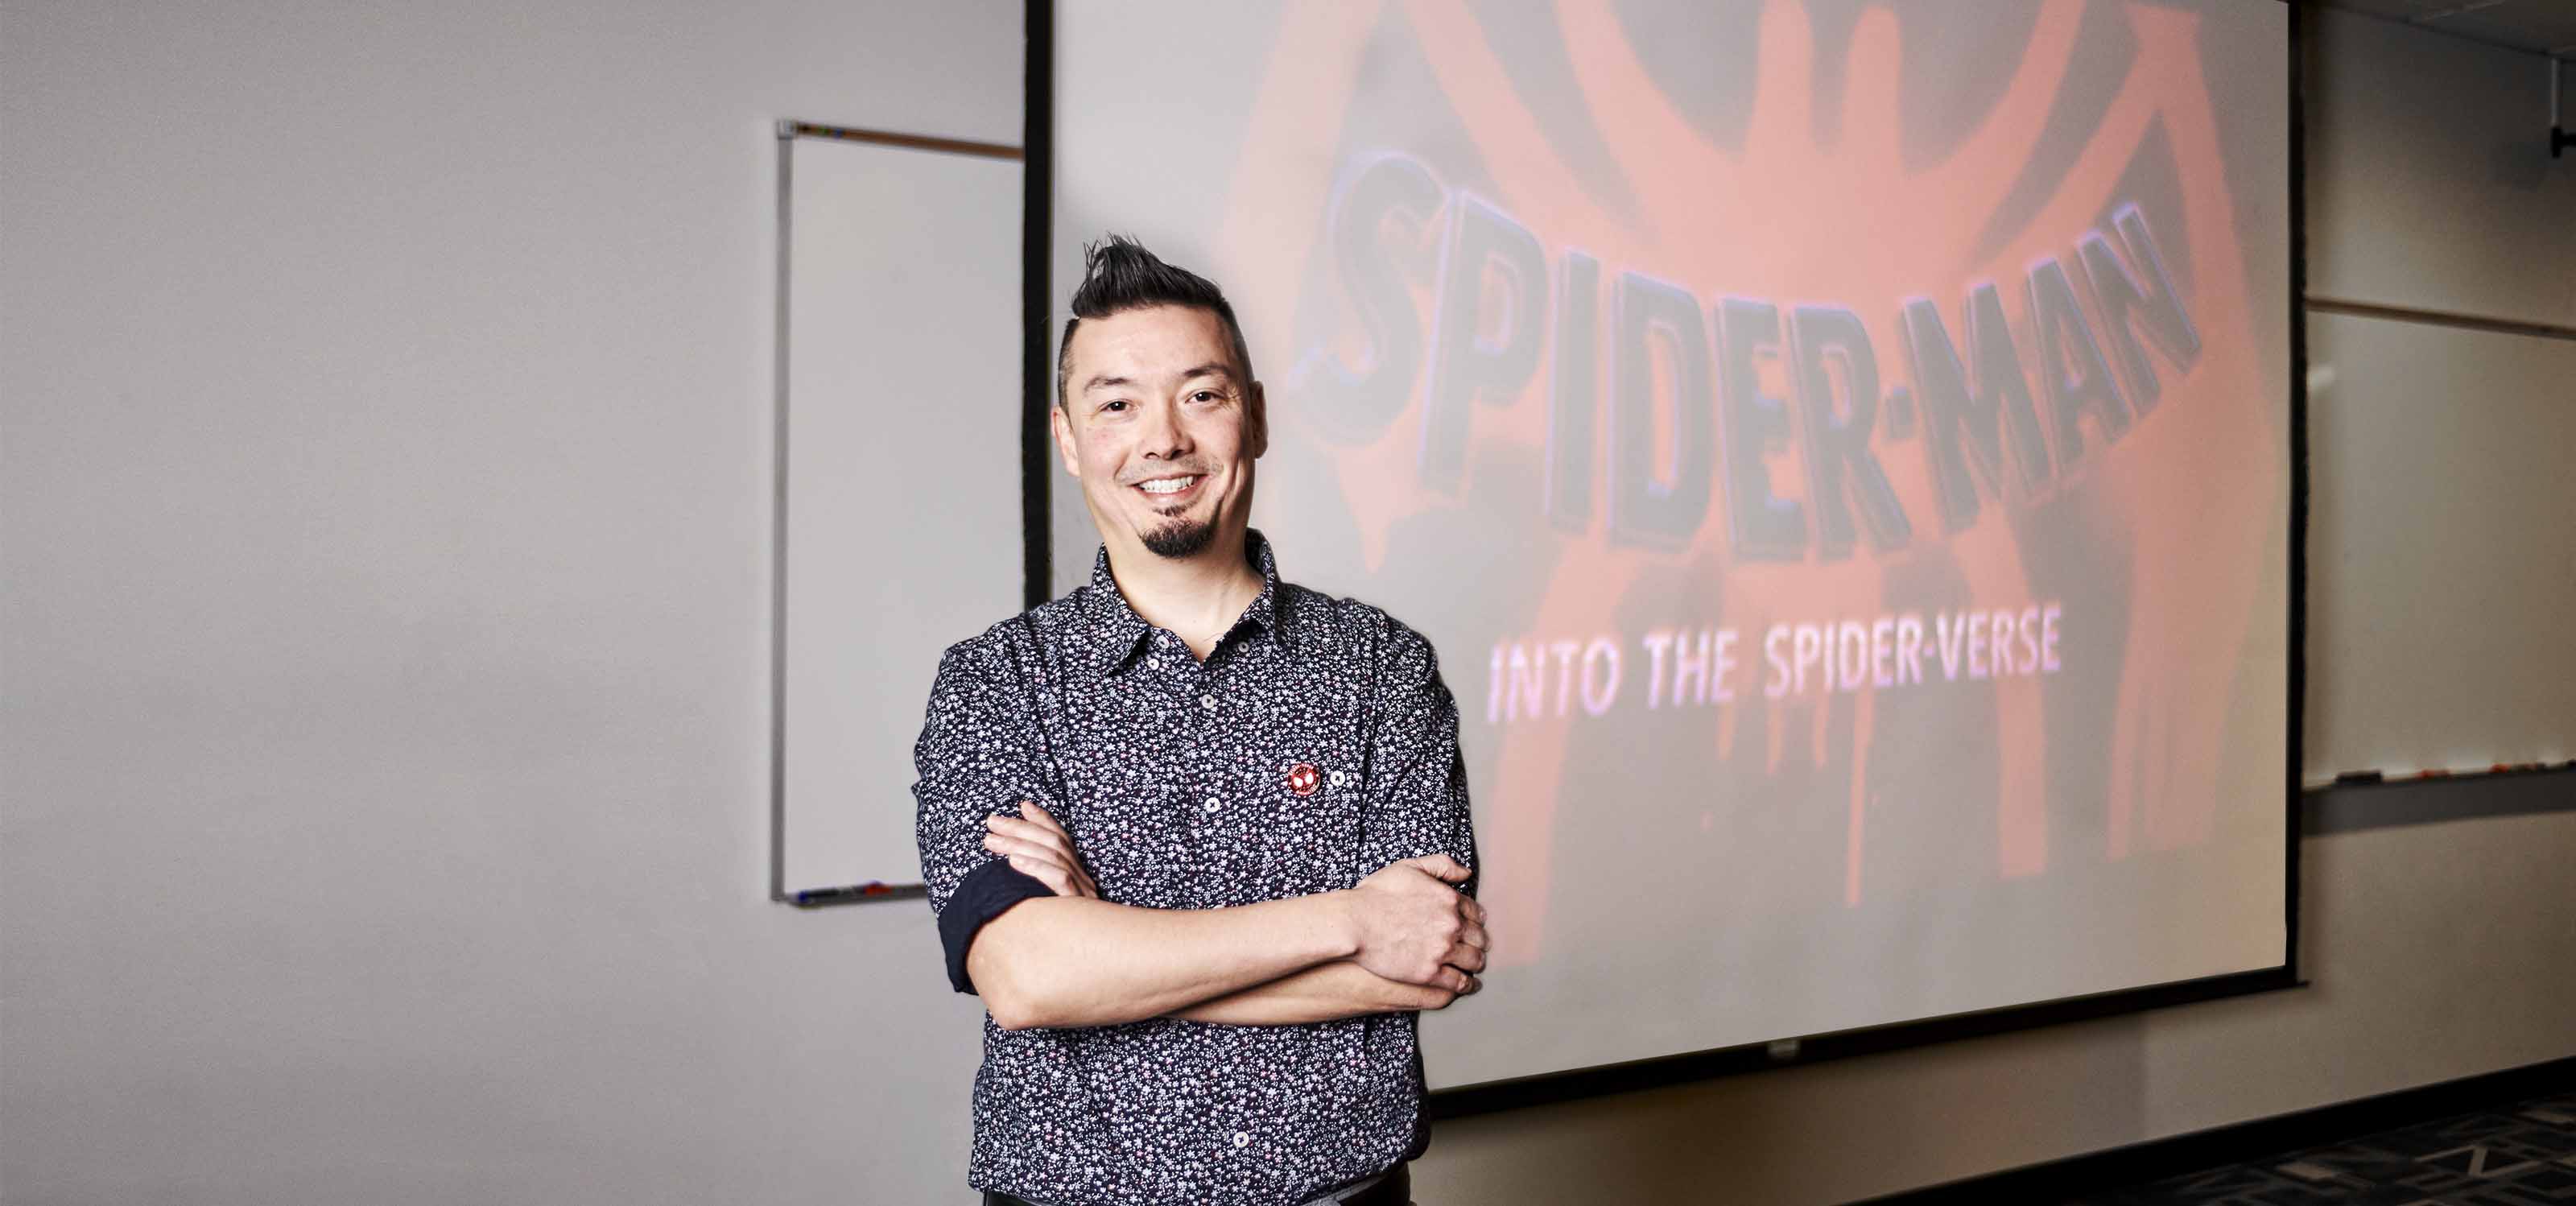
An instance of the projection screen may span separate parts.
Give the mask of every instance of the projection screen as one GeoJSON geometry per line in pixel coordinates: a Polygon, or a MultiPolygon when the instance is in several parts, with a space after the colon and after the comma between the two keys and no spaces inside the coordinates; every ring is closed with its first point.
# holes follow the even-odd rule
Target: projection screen
{"type": "MultiPolygon", "coordinates": [[[[1483,5],[1068,3],[1056,15],[1052,273],[1057,324],[1086,242],[1117,230],[1222,283],[1240,311],[1272,419],[1255,512],[1287,579],[1380,605],[1433,639],[1459,707],[1495,949],[1484,992],[1423,1021],[1430,1084],[1446,1088],[2282,968],[2286,963],[2292,438],[2289,6],[2269,0],[1760,3],[1742,0],[1483,5]]],[[[1096,546],[1077,490],[1059,475],[1053,501],[1055,587],[1079,582],[1096,546]]]]}

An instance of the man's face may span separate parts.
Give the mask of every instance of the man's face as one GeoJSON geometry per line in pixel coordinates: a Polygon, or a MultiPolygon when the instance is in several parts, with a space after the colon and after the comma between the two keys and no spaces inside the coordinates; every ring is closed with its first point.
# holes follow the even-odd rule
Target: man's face
{"type": "Polygon", "coordinates": [[[1267,447],[1262,394],[1234,353],[1224,322],[1213,311],[1161,305],[1081,321],[1071,339],[1065,401],[1052,415],[1053,430],[1065,467],[1079,479],[1096,525],[1114,552],[1142,550],[1170,558],[1191,558],[1213,547],[1232,547],[1248,523],[1256,460],[1267,447]]]}

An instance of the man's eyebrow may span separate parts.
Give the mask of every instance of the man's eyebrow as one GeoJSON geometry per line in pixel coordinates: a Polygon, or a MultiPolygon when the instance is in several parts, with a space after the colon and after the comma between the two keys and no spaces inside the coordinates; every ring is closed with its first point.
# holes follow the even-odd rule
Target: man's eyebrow
{"type": "MultiPolygon", "coordinates": [[[[1232,382],[1233,376],[1230,367],[1224,362],[1208,362],[1185,371],[1179,378],[1184,381],[1213,376],[1232,382]]],[[[1129,388],[1137,384],[1131,378],[1106,374],[1099,374],[1087,379],[1079,392],[1086,394],[1101,388],[1129,388]]]]}

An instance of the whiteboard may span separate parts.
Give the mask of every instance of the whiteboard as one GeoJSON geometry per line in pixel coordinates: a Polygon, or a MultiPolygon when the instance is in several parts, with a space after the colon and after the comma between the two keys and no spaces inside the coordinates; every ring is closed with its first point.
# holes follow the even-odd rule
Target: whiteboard
{"type": "Polygon", "coordinates": [[[1021,409],[1022,164],[1013,158],[817,136],[783,136],[781,174],[776,690],[772,896],[873,884],[917,885],[911,752],[941,650],[1022,609],[1021,409]]]}
{"type": "Polygon", "coordinates": [[[2576,592],[2576,505],[2566,458],[2576,444],[2576,342],[2348,315],[2311,312],[2311,499],[2305,764],[2310,782],[2348,771],[2482,770],[2499,763],[2558,762],[2576,755],[2576,643],[2566,635],[2566,611],[2576,592]]]}

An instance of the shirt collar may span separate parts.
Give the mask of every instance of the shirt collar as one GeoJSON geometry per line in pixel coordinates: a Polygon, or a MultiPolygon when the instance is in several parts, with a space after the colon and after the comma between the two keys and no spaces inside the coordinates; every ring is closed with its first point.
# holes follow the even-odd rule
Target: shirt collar
{"type": "MultiPolygon", "coordinates": [[[[1095,678],[1104,678],[1126,667],[1153,627],[1134,612],[1116,583],[1105,543],[1098,550],[1083,602],[1086,654],[1095,678]]],[[[1279,626],[1279,579],[1273,552],[1266,538],[1257,530],[1246,529],[1245,560],[1262,575],[1263,583],[1258,595],[1219,642],[1250,623],[1275,634],[1279,626]]]]}

